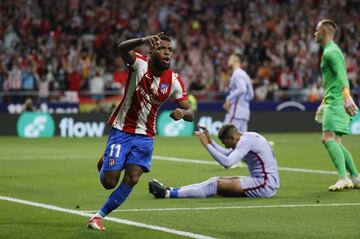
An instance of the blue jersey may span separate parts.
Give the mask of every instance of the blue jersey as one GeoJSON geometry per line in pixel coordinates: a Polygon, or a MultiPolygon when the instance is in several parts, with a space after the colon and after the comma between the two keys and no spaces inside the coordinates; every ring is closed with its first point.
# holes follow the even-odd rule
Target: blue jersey
{"type": "Polygon", "coordinates": [[[232,118],[239,119],[244,119],[248,121],[250,117],[249,102],[254,98],[254,94],[252,84],[250,79],[246,72],[240,68],[237,68],[232,74],[229,83],[229,94],[226,99],[230,101],[230,108],[227,114],[229,113],[230,123],[232,118]]]}

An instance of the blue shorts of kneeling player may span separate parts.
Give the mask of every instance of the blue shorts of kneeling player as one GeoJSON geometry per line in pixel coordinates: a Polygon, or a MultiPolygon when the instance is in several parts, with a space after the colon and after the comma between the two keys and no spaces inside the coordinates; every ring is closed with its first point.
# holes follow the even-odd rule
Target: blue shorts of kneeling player
{"type": "Polygon", "coordinates": [[[151,161],[153,150],[153,146],[154,140],[146,135],[135,134],[131,134],[117,129],[113,127],[109,135],[106,147],[104,154],[104,161],[101,170],[100,175],[104,171],[122,170],[128,165],[132,164],[137,165],[143,168],[144,172],[149,172],[151,168],[151,161]]]}

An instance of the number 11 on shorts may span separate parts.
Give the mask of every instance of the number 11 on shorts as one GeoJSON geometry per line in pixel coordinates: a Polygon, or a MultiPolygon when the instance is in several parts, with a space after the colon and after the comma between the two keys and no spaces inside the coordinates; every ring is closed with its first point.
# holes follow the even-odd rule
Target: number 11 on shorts
{"type": "Polygon", "coordinates": [[[110,152],[109,157],[113,157],[118,158],[120,154],[121,146],[120,144],[112,144],[110,147],[110,152]],[[115,150],[115,154],[114,156],[114,152],[115,150]]]}

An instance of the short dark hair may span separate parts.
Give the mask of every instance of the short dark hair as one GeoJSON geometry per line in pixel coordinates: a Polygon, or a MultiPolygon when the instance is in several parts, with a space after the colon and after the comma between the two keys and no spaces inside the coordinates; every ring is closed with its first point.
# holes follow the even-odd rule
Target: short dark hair
{"type": "Polygon", "coordinates": [[[218,134],[218,138],[221,140],[223,140],[229,136],[229,135],[234,133],[238,129],[234,126],[236,125],[230,124],[224,124],[219,130],[218,134]]]}
{"type": "Polygon", "coordinates": [[[158,37],[162,40],[169,41],[171,44],[171,38],[168,36],[163,34],[158,37]]]}

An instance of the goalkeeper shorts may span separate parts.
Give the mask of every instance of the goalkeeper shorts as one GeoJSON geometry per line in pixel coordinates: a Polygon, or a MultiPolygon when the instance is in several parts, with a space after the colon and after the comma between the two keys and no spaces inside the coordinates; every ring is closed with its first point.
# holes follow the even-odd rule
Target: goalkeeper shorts
{"type": "Polygon", "coordinates": [[[343,134],[349,134],[350,121],[350,117],[346,112],[344,106],[341,104],[330,104],[332,105],[327,105],[324,109],[322,123],[322,131],[330,131],[337,132],[343,134]]]}

